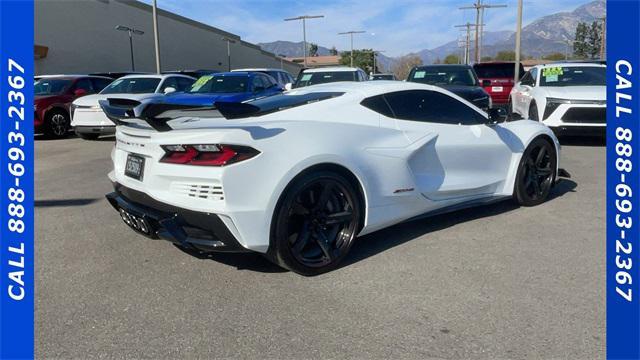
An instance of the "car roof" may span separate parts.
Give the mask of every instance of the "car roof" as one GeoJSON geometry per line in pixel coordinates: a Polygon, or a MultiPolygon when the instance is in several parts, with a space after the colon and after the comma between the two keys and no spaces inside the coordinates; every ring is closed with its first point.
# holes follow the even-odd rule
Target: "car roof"
{"type": "Polygon", "coordinates": [[[437,67],[444,68],[448,67],[453,68],[471,68],[471,66],[467,64],[427,64],[429,65],[423,65],[414,67],[418,69],[427,68],[437,67]]]}
{"type": "Polygon", "coordinates": [[[270,68],[244,68],[242,69],[235,69],[230,71],[233,72],[252,72],[256,71],[258,72],[267,71],[282,72],[286,72],[286,71],[282,69],[270,68]]]}
{"type": "Polygon", "coordinates": [[[168,77],[182,77],[190,79],[196,79],[190,76],[179,74],[175,74],[169,73],[171,74],[137,74],[127,75],[120,78],[118,80],[124,79],[135,78],[145,78],[160,79],[164,79],[168,77]]]}
{"type": "Polygon", "coordinates": [[[331,67],[327,67],[313,68],[303,69],[302,72],[307,73],[311,73],[332,72],[353,72],[361,70],[361,69],[356,67],[338,66],[333,66],[331,67]]]}
{"type": "Polygon", "coordinates": [[[560,67],[606,67],[606,65],[598,63],[584,62],[554,62],[556,63],[543,64],[535,66],[537,68],[560,67]]]}
{"type": "Polygon", "coordinates": [[[287,92],[288,94],[318,92],[341,92],[368,97],[390,92],[409,90],[435,90],[441,92],[446,90],[440,87],[421,83],[407,82],[387,80],[381,80],[379,81],[373,81],[355,82],[349,81],[325,83],[304,87],[294,89],[287,92]]]}

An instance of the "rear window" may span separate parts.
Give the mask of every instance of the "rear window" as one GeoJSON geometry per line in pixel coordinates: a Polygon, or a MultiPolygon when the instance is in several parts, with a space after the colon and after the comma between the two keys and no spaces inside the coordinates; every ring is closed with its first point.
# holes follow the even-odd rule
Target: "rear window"
{"type": "Polygon", "coordinates": [[[157,87],[160,82],[160,78],[127,78],[125,79],[121,78],[114,81],[108,86],[101,91],[101,94],[113,94],[120,93],[135,94],[154,93],[157,87]]]}
{"type": "Polygon", "coordinates": [[[318,84],[335,82],[346,81],[356,81],[356,72],[346,71],[337,71],[333,72],[323,72],[301,73],[297,79],[294,87],[303,87],[318,84]]]}
{"type": "MultiPolygon", "coordinates": [[[[474,65],[474,69],[476,73],[479,78],[510,78],[512,79],[515,75],[515,64],[510,64],[478,64],[474,65]]],[[[524,73],[524,68],[520,63],[520,75],[522,76],[524,73]]]]}

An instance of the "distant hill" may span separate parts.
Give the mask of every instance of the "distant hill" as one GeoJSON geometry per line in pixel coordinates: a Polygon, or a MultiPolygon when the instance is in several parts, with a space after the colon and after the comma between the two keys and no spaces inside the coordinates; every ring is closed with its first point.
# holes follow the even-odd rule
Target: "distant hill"
{"type": "MultiPolygon", "coordinates": [[[[545,16],[537,19],[526,25],[522,30],[521,46],[523,55],[530,56],[537,58],[556,52],[564,53],[567,48],[567,40],[574,40],[577,23],[584,22],[590,23],[606,15],[606,0],[597,0],[585,4],[570,12],[562,12],[545,16]]],[[[484,42],[481,56],[494,56],[500,51],[512,51],[515,47],[515,33],[511,31],[501,31],[493,32],[487,30],[484,34],[484,42]]],[[[450,54],[462,55],[462,50],[458,45],[457,39],[434,48],[419,50],[408,55],[418,55],[426,65],[432,63],[439,59],[443,59],[450,54]]],[[[275,42],[257,44],[265,50],[278,54],[283,54],[287,56],[302,56],[302,42],[274,41],[275,42]]],[[[395,59],[379,53],[378,61],[387,71],[393,64],[395,59]]],[[[326,47],[318,46],[318,55],[328,55],[330,49],[326,47]]],[[[571,45],[568,51],[572,51],[571,45]]]]}

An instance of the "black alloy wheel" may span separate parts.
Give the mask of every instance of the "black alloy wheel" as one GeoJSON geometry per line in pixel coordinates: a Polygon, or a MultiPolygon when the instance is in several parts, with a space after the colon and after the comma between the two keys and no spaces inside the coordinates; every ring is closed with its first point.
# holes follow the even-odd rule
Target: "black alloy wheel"
{"type": "Polygon", "coordinates": [[[524,153],[520,162],[516,179],[516,185],[514,191],[517,202],[525,206],[532,206],[540,204],[546,200],[554,184],[556,174],[557,158],[555,147],[548,140],[541,138],[536,138],[529,146],[524,153]]]}
{"type": "Polygon", "coordinates": [[[276,213],[274,235],[271,246],[275,246],[275,260],[280,265],[301,275],[316,275],[334,269],[348,252],[359,229],[361,214],[361,207],[358,194],[349,181],[339,174],[323,171],[305,175],[286,190],[285,195],[276,213]]]}
{"type": "Polygon", "coordinates": [[[70,126],[70,121],[68,115],[61,110],[52,110],[47,114],[45,131],[46,135],[52,138],[62,138],[67,136],[70,126]]]}

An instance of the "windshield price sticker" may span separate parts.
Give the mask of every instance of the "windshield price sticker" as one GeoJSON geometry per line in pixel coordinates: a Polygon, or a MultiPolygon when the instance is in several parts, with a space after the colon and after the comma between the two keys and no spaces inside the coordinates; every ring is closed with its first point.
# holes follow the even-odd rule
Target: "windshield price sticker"
{"type": "Polygon", "coordinates": [[[543,69],[543,75],[549,82],[548,77],[554,77],[555,75],[556,82],[559,75],[563,75],[563,68],[561,67],[548,67],[543,69]]]}
{"type": "Polygon", "coordinates": [[[214,77],[213,76],[207,75],[199,78],[192,86],[191,91],[197,91],[210,80],[214,77]]]}
{"type": "Polygon", "coordinates": [[[416,71],[414,75],[414,78],[418,79],[420,78],[424,78],[426,73],[426,71],[416,71]]]}

